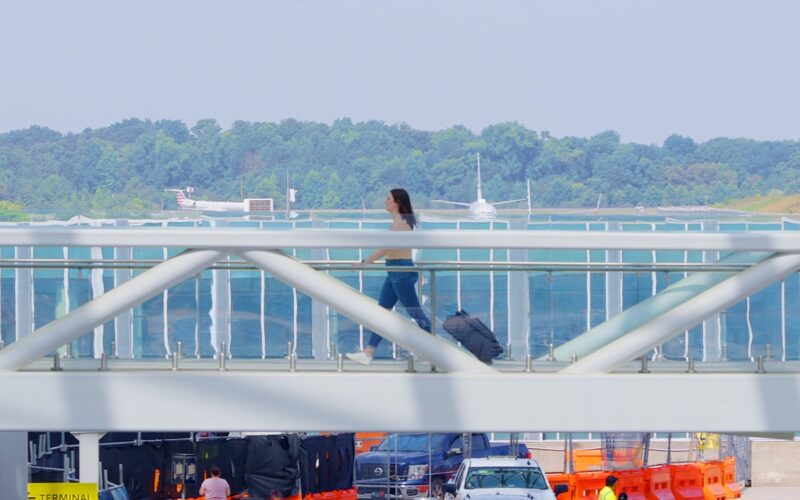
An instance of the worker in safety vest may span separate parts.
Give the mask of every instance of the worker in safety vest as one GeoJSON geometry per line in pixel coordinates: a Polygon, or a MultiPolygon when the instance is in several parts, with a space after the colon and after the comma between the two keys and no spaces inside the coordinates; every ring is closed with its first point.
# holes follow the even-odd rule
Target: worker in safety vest
{"type": "Polygon", "coordinates": [[[616,494],[614,490],[614,486],[617,481],[616,477],[610,474],[605,481],[605,486],[600,492],[597,500],[617,500],[616,494]]]}

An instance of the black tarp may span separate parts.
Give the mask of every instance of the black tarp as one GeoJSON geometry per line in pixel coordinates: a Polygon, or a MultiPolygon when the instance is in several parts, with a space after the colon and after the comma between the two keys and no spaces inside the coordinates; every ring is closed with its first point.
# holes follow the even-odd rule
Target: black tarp
{"type": "MultiPolygon", "coordinates": [[[[197,458],[198,484],[186,486],[186,497],[198,497],[201,480],[209,476],[211,465],[217,465],[234,493],[246,490],[255,498],[269,498],[275,490],[285,497],[298,493],[297,479],[304,494],[351,488],[353,474],[354,434],[343,434],[300,438],[297,434],[250,436],[243,438],[213,439],[194,441],[187,439],[188,433],[146,434],[149,441],[139,446],[132,444],[138,436],[134,433],[115,433],[104,437],[101,443],[122,443],[100,446],[100,459],[110,482],[117,484],[123,483],[131,500],[159,500],[181,497],[178,487],[170,482],[172,458],[176,454],[194,454],[197,458]],[[123,478],[119,477],[119,464],[123,466],[123,478]]],[[[35,465],[63,468],[65,454],[57,451],[41,458],[35,465]]],[[[60,482],[62,477],[60,472],[33,471],[33,482],[60,482]]],[[[60,444],[62,433],[51,433],[51,447],[60,444]]],[[[76,440],[69,434],[64,434],[66,444],[77,444],[76,440]]],[[[30,433],[30,439],[38,443],[38,433],[30,433]]],[[[72,448],[76,460],[79,456],[76,448],[72,448]]]]}

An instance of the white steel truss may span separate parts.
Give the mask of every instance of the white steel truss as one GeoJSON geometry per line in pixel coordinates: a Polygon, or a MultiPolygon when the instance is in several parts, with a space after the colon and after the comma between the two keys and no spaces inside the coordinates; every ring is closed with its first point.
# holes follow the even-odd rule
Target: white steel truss
{"type": "Polygon", "coordinates": [[[755,432],[796,431],[796,416],[800,406],[800,376],[796,373],[604,374],[734,301],[779,280],[800,266],[800,234],[777,232],[723,234],[526,231],[433,231],[394,233],[383,231],[266,231],[246,229],[54,229],[9,228],[0,230],[4,246],[166,247],[188,249],[23,338],[0,351],[0,430],[150,431],[163,430],[295,430],[364,431],[375,430],[610,431],[629,430],[670,431],[699,429],[755,432]],[[665,312],[559,373],[501,373],[475,361],[460,350],[428,334],[341,283],[277,251],[285,248],[467,248],[624,250],[700,250],[730,252],[765,252],[778,254],[665,312]],[[52,371],[26,367],[51,351],[221,260],[233,253],[424,358],[448,373],[387,373],[381,368],[341,373],[334,369],[277,373],[257,370],[167,370],[143,365],[134,370],[84,370],[52,371]],[[192,411],[203,394],[215,394],[214,408],[192,411]]]}

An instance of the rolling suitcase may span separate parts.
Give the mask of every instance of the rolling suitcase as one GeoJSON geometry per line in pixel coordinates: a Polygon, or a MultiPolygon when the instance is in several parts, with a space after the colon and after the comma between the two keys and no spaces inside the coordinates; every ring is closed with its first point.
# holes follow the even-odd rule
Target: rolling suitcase
{"type": "Polygon", "coordinates": [[[478,318],[470,316],[466,311],[460,310],[446,319],[442,325],[447,332],[480,360],[487,364],[492,364],[492,360],[500,355],[504,351],[493,332],[478,318]]]}

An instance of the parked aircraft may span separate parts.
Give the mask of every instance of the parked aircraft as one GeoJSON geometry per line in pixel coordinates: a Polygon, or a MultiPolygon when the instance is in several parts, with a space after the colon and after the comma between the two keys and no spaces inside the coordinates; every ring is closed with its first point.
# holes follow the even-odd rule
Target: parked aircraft
{"type": "Polygon", "coordinates": [[[185,190],[181,189],[166,189],[165,191],[176,193],[177,204],[180,209],[210,212],[271,212],[274,210],[273,205],[273,198],[268,198],[262,199],[248,198],[238,202],[194,200],[188,197],[185,192],[191,193],[193,191],[190,187],[185,190]]]}
{"type": "Polygon", "coordinates": [[[477,200],[471,203],[466,203],[443,200],[431,200],[435,202],[467,207],[470,215],[475,218],[493,218],[497,216],[497,205],[509,204],[527,200],[521,199],[507,200],[498,202],[490,203],[483,198],[481,186],[480,153],[477,153],[477,200]]]}

